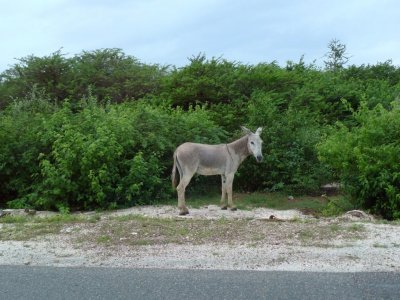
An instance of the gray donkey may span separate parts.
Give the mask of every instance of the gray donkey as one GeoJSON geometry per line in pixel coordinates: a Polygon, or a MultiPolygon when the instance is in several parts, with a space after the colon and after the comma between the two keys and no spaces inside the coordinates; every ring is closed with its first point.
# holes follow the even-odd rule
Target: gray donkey
{"type": "Polygon", "coordinates": [[[189,212],[185,204],[185,190],[191,179],[195,173],[202,175],[221,175],[222,185],[221,208],[225,210],[229,206],[232,211],[236,210],[232,198],[232,187],[234,176],[238,168],[247,156],[252,155],[256,158],[257,162],[261,162],[263,158],[262,153],[262,141],[260,136],[262,129],[260,126],[255,133],[244,127],[241,127],[246,135],[237,140],[228,144],[211,145],[195,143],[185,143],[180,145],[174,153],[174,163],[172,173],[172,184],[175,189],[176,185],[176,169],[178,169],[180,177],[180,181],[177,187],[178,197],[178,206],[180,211],[179,215],[187,215],[189,212]],[[226,204],[226,194],[228,199],[228,204],[226,204]]]}

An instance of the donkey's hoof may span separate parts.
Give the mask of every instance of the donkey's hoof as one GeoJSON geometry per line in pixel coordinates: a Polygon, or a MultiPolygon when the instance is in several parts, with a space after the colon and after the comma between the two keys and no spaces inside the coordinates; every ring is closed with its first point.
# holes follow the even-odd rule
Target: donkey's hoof
{"type": "Polygon", "coordinates": [[[232,211],[237,211],[237,208],[236,207],[232,207],[231,210],[232,211]]]}
{"type": "Polygon", "coordinates": [[[223,206],[222,205],[221,210],[227,210],[227,206],[223,206]]]}
{"type": "Polygon", "coordinates": [[[181,211],[180,210],[179,215],[183,216],[189,214],[189,211],[187,210],[185,211],[181,211]]]}

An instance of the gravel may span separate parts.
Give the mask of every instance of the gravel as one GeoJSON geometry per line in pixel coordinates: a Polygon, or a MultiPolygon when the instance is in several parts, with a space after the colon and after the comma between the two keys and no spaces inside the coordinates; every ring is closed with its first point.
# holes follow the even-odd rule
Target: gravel
{"type": "MultiPolygon", "coordinates": [[[[365,271],[400,271],[400,225],[393,223],[387,224],[373,220],[368,214],[350,213],[338,218],[327,218],[315,219],[296,210],[280,211],[262,208],[252,210],[224,211],[213,205],[196,209],[192,208],[188,216],[181,217],[177,216],[177,208],[172,206],[144,206],[102,214],[98,223],[77,223],[63,225],[59,232],[42,235],[22,241],[0,239],[0,265],[70,266],[144,268],[255,270],[350,272],[365,271]],[[163,220],[172,220],[167,227],[175,224],[180,231],[186,226],[210,225],[210,229],[218,230],[223,225],[227,232],[218,232],[221,238],[206,234],[207,230],[201,231],[202,237],[197,239],[184,232],[173,242],[160,238],[164,233],[159,230],[151,232],[153,238],[150,243],[138,244],[139,238],[143,238],[140,225],[135,221],[117,221],[119,217],[135,215],[154,218],[156,223],[163,220]],[[118,223],[125,230],[120,233],[109,233],[111,241],[101,242],[106,226],[112,227],[118,223]]],[[[0,232],[4,228],[10,224],[0,224],[0,232]]],[[[41,216],[46,214],[42,212],[37,213],[41,216]]]]}

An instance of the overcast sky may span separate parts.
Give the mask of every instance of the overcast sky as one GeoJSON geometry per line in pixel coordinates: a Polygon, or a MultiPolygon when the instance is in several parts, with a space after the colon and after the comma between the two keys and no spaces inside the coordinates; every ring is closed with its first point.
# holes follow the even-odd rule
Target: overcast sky
{"type": "Polygon", "coordinates": [[[323,65],[324,55],[328,51],[327,44],[334,38],[345,44],[352,64],[374,64],[391,59],[395,65],[400,66],[400,0],[283,0],[95,0],[0,0],[0,72],[17,62],[14,58],[20,58],[32,54],[38,56],[48,55],[62,48],[62,52],[70,56],[86,51],[104,48],[121,48],[126,54],[134,56],[144,63],[171,64],[179,67],[188,64],[188,58],[204,52],[208,58],[219,57],[248,64],[277,61],[282,66],[289,60],[298,62],[302,55],[307,63],[315,61],[319,65],[323,65]]]}

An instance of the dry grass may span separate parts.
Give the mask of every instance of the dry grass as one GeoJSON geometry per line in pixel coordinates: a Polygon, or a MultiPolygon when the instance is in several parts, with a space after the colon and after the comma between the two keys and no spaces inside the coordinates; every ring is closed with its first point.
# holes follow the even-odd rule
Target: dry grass
{"type": "Polygon", "coordinates": [[[100,219],[98,215],[93,216],[71,215],[63,215],[58,215],[42,218],[30,216],[19,216],[21,215],[11,216],[13,215],[2,217],[0,220],[0,241],[14,240],[19,241],[25,241],[34,239],[41,236],[59,234],[64,227],[72,224],[95,223],[100,219]]]}
{"type": "Polygon", "coordinates": [[[269,244],[276,245],[280,244],[325,247],[336,247],[340,242],[348,243],[365,237],[365,229],[362,224],[333,221],[328,219],[314,220],[302,220],[282,221],[263,219],[229,219],[223,218],[210,220],[206,219],[176,218],[156,218],[137,215],[131,215],[115,217],[99,216],[66,215],[62,216],[44,218],[22,217],[11,217],[3,218],[0,227],[0,241],[17,240],[21,241],[30,240],[43,236],[60,235],[67,233],[71,240],[78,246],[88,246],[92,245],[108,247],[122,245],[132,247],[147,245],[182,244],[190,244],[195,245],[215,243],[224,244],[236,243],[252,245],[269,244]]]}
{"type": "Polygon", "coordinates": [[[366,229],[361,225],[332,223],[327,221],[298,221],[280,222],[263,220],[229,219],[208,220],[194,219],[167,219],[153,218],[133,215],[109,219],[93,224],[82,224],[83,228],[77,238],[87,244],[93,244],[102,245],[107,247],[123,245],[132,247],[146,245],[177,244],[189,244],[193,245],[208,244],[226,244],[235,243],[251,245],[268,244],[276,245],[280,244],[325,247],[337,247],[339,241],[347,243],[364,238],[366,229]]]}

